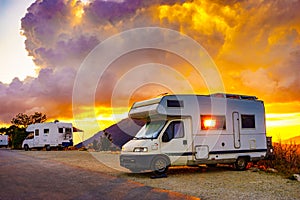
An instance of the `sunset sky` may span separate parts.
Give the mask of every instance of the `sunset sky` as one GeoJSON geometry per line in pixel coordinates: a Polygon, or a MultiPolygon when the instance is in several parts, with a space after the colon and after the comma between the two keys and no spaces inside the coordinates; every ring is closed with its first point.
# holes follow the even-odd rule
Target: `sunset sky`
{"type": "MultiPolygon", "coordinates": [[[[91,0],[80,1],[72,0],[0,0],[0,46],[1,69],[0,80],[0,124],[8,126],[12,117],[21,112],[31,114],[36,111],[45,113],[50,120],[73,121],[74,108],[81,111],[82,120],[90,120],[85,112],[92,109],[98,124],[91,125],[90,130],[85,130],[89,135],[114,123],[127,116],[128,109],[134,101],[155,97],[163,93],[197,93],[206,94],[210,91],[205,84],[210,77],[202,77],[195,75],[190,65],[184,60],[168,52],[146,49],[128,53],[113,61],[99,81],[95,93],[95,107],[72,107],[73,87],[80,68],[85,59],[94,48],[110,37],[127,30],[148,26],[172,29],[188,36],[196,41],[204,48],[214,61],[224,85],[225,92],[252,95],[256,96],[265,102],[267,121],[267,134],[272,136],[275,141],[282,140],[300,135],[300,0],[270,0],[250,1],[192,0],[188,1],[178,0],[113,0],[109,1],[91,0]],[[185,82],[191,83],[193,89],[184,86],[185,82]],[[164,78],[164,83],[155,81],[164,78]],[[155,80],[149,69],[153,69],[155,80]],[[139,86],[136,83],[147,83],[139,86]]],[[[133,38],[133,43],[140,39],[146,39],[142,38],[133,38]]]]}

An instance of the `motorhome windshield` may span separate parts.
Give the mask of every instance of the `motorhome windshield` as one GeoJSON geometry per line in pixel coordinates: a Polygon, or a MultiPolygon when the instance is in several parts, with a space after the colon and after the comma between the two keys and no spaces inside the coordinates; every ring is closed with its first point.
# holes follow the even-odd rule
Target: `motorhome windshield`
{"type": "Polygon", "coordinates": [[[137,139],[153,139],[158,137],[159,133],[164,126],[166,122],[167,121],[153,121],[151,122],[147,122],[147,124],[145,124],[137,134],[135,137],[137,139]]]}

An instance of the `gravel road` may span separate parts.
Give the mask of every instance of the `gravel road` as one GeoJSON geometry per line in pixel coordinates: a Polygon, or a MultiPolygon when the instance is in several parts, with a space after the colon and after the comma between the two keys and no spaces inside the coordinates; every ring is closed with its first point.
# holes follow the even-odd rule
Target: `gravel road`
{"type": "MultiPolygon", "coordinates": [[[[85,199],[106,199],[122,199],[126,200],[139,199],[163,199],[175,199],[179,200],[186,199],[198,199],[193,197],[175,192],[158,189],[119,177],[108,175],[99,171],[87,170],[83,167],[72,166],[49,158],[47,157],[54,154],[51,152],[42,156],[37,152],[32,151],[24,155],[17,151],[4,150],[0,149],[0,199],[6,200],[13,199],[85,199]]],[[[89,166],[89,160],[94,160],[90,157],[86,157],[86,153],[81,154],[75,153],[79,159],[83,158],[84,162],[89,166]]],[[[62,156],[66,155],[59,152],[53,152],[57,157],[62,156]]]]}
{"type": "Polygon", "coordinates": [[[194,167],[175,167],[169,169],[167,178],[157,179],[150,179],[151,173],[133,174],[119,166],[119,154],[115,153],[95,152],[71,151],[53,151],[49,152],[41,151],[31,151],[27,152],[21,151],[16,151],[20,154],[29,158],[52,161],[54,163],[61,164],[87,170],[93,172],[98,172],[107,174],[107,175],[124,179],[143,184],[152,188],[159,188],[164,190],[178,192],[182,194],[198,197],[204,200],[217,199],[268,199],[273,200],[280,199],[300,199],[300,182],[289,180],[284,178],[277,174],[272,174],[263,172],[241,171],[235,171],[229,167],[204,168],[194,167]]]}

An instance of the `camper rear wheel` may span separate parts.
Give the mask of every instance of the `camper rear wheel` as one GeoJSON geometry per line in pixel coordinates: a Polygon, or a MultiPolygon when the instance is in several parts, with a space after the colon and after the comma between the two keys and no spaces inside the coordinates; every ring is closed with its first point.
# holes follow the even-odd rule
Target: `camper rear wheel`
{"type": "Polygon", "coordinates": [[[51,149],[50,145],[46,145],[46,151],[51,151],[51,149]]]}
{"type": "Polygon", "coordinates": [[[28,144],[24,145],[24,150],[27,151],[29,150],[29,146],[27,145],[28,144]]]}
{"type": "Polygon", "coordinates": [[[235,164],[235,168],[236,170],[240,170],[241,171],[246,169],[248,162],[249,159],[246,157],[240,157],[236,160],[235,164]]]}
{"type": "Polygon", "coordinates": [[[161,156],[157,157],[152,161],[151,169],[157,174],[163,174],[167,172],[169,165],[169,163],[167,159],[161,156]]]}

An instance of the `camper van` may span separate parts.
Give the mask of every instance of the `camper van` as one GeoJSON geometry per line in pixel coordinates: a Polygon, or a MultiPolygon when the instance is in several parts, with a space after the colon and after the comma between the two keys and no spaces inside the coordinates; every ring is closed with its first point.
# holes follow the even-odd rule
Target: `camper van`
{"type": "Polygon", "coordinates": [[[32,124],[28,126],[26,130],[28,133],[28,135],[22,144],[22,148],[24,148],[26,152],[27,151],[33,148],[39,149],[46,148],[47,151],[50,151],[52,147],[56,147],[61,148],[71,146],[73,146],[73,128],[72,123],[66,123],[55,121],[56,122],[40,123],[32,124]]]}
{"type": "Polygon", "coordinates": [[[135,137],[123,146],[120,157],[120,165],[134,172],[146,170],[151,170],[160,173],[165,173],[169,166],[188,166],[205,164],[209,166],[213,166],[222,163],[234,164],[235,168],[239,170],[244,170],[250,161],[256,161],[266,158],[267,152],[271,152],[267,145],[264,102],[253,96],[217,93],[209,95],[170,95],[134,103],[129,112],[129,117],[133,119],[145,120],[145,124],[135,136],[135,137]]]}
{"type": "Polygon", "coordinates": [[[7,149],[8,145],[8,135],[0,135],[0,147],[6,147],[7,149]]]}

